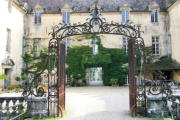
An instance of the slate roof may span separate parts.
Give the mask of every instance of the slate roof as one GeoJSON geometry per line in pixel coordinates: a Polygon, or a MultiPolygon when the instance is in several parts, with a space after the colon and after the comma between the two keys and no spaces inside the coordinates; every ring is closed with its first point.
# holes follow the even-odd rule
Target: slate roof
{"type": "MultiPolygon", "coordinates": [[[[32,12],[35,5],[37,4],[41,5],[44,9],[45,13],[60,13],[60,8],[62,8],[66,3],[72,7],[72,12],[89,12],[90,6],[96,2],[96,0],[16,0],[20,2],[20,3],[25,2],[29,3],[28,4],[28,13],[30,13],[32,12]]],[[[98,0],[98,4],[101,5],[102,9],[102,11],[107,12],[113,12],[119,11],[119,7],[126,3],[128,3],[131,7],[132,11],[148,11],[148,7],[151,3],[155,1],[155,2],[159,4],[160,8],[161,11],[165,11],[166,1],[167,0],[98,0]]]]}

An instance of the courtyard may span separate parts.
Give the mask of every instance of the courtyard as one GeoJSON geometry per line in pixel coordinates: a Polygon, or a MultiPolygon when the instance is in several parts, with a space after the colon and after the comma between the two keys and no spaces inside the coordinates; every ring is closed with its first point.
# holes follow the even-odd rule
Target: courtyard
{"type": "Polygon", "coordinates": [[[148,120],[148,118],[132,118],[129,111],[129,92],[128,87],[113,87],[97,86],[91,87],[71,87],[66,89],[66,114],[64,118],[64,120],[148,120]]]}

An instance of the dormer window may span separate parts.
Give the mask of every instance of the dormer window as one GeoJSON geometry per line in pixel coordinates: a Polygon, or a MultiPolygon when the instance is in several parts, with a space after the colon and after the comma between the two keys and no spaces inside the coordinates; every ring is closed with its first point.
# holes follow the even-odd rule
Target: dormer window
{"type": "Polygon", "coordinates": [[[158,16],[159,8],[160,10],[159,4],[155,3],[157,2],[153,2],[149,5],[149,9],[151,12],[151,22],[154,23],[158,23],[158,16]]]}
{"type": "Polygon", "coordinates": [[[127,4],[122,4],[124,5],[120,6],[120,10],[122,15],[122,23],[124,24],[128,23],[128,22],[130,19],[130,14],[131,6],[130,5],[126,3],[127,4]]]}
{"type": "Polygon", "coordinates": [[[62,23],[65,24],[70,24],[70,12],[72,12],[72,10],[71,6],[70,6],[67,4],[66,3],[63,7],[62,9],[61,7],[62,17],[62,23]]]}
{"type": "Polygon", "coordinates": [[[153,23],[157,23],[158,21],[158,10],[157,9],[153,9],[152,11],[151,9],[151,22],[153,23]]]}
{"type": "Polygon", "coordinates": [[[127,23],[129,20],[129,10],[127,10],[123,9],[122,12],[122,23],[127,23]]]}
{"type": "Polygon", "coordinates": [[[38,25],[41,24],[41,13],[39,12],[35,12],[34,15],[34,24],[38,25]]]}
{"type": "Polygon", "coordinates": [[[63,11],[62,14],[62,20],[63,24],[70,24],[70,12],[66,11],[63,11]]]}

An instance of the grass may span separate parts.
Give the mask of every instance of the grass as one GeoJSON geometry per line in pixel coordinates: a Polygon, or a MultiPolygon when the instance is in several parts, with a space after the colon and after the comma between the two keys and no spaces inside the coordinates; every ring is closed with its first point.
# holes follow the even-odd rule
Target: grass
{"type": "Polygon", "coordinates": [[[162,118],[152,118],[152,120],[165,120],[162,118]]]}

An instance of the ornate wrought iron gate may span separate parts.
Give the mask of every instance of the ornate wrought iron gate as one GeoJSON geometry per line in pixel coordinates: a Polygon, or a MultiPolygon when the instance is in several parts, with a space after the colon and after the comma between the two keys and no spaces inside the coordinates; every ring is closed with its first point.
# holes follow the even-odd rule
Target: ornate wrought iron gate
{"type": "MultiPolygon", "coordinates": [[[[141,51],[142,51],[142,58],[145,59],[143,52],[144,48],[144,41],[141,35],[140,25],[133,25],[129,23],[125,24],[113,23],[114,22],[108,23],[104,20],[106,19],[100,17],[100,10],[97,9],[97,5],[92,11],[92,17],[82,24],[80,23],[71,25],[69,24],[60,24],[53,27],[53,31],[49,34],[53,37],[52,38],[49,42],[48,51],[48,57],[47,61],[48,69],[36,74],[31,77],[32,81],[31,81],[30,85],[27,86],[24,92],[24,95],[33,95],[37,96],[38,91],[36,89],[43,79],[47,79],[48,83],[48,114],[52,116],[57,115],[59,115],[65,108],[65,52],[65,44],[63,40],[65,38],[72,36],[80,35],[85,34],[104,34],[121,35],[128,38],[129,48],[129,82],[130,110],[132,114],[132,116],[136,116],[137,112],[136,110],[137,108],[137,97],[139,97],[139,93],[137,96],[136,91],[136,51],[137,49],[141,51]]],[[[141,72],[141,76],[143,76],[144,71],[144,67],[145,62],[142,63],[141,72]]],[[[140,80],[142,80],[141,77],[140,80]]]]}
{"type": "MultiPolygon", "coordinates": [[[[49,114],[51,115],[50,111],[51,112],[50,108],[51,104],[51,99],[57,99],[55,104],[57,104],[57,109],[56,113],[57,115],[65,109],[65,44],[63,43],[63,39],[72,36],[86,34],[107,34],[122,35],[128,38],[129,39],[128,44],[129,42],[129,76],[130,82],[129,86],[130,104],[130,108],[132,115],[132,116],[136,116],[136,110],[137,106],[136,101],[136,55],[136,49],[144,50],[144,42],[141,36],[140,26],[138,25],[125,24],[113,23],[107,23],[104,18],[100,18],[100,10],[98,10],[96,6],[92,12],[92,18],[88,19],[86,23],[80,24],[80,23],[72,25],[66,24],[60,24],[56,26],[54,26],[53,31],[51,34],[52,38],[49,43],[49,52],[53,50],[52,49],[56,50],[57,58],[57,77],[52,77],[52,74],[51,76],[53,70],[49,69],[48,71],[49,85],[49,93],[48,98],[49,110],[49,114]],[[52,81],[56,81],[57,82],[53,82],[56,87],[56,93],[52,98],[51,93],[52,81]]],[[[49,61],[52,61],[50,59],[50,57],[49,56],[49,61]]],[[[49,67],[50,66],[50,62],[49,63],[49,67]]],[[[54,87],[53,90],[55,89],[54,87]]]]}

